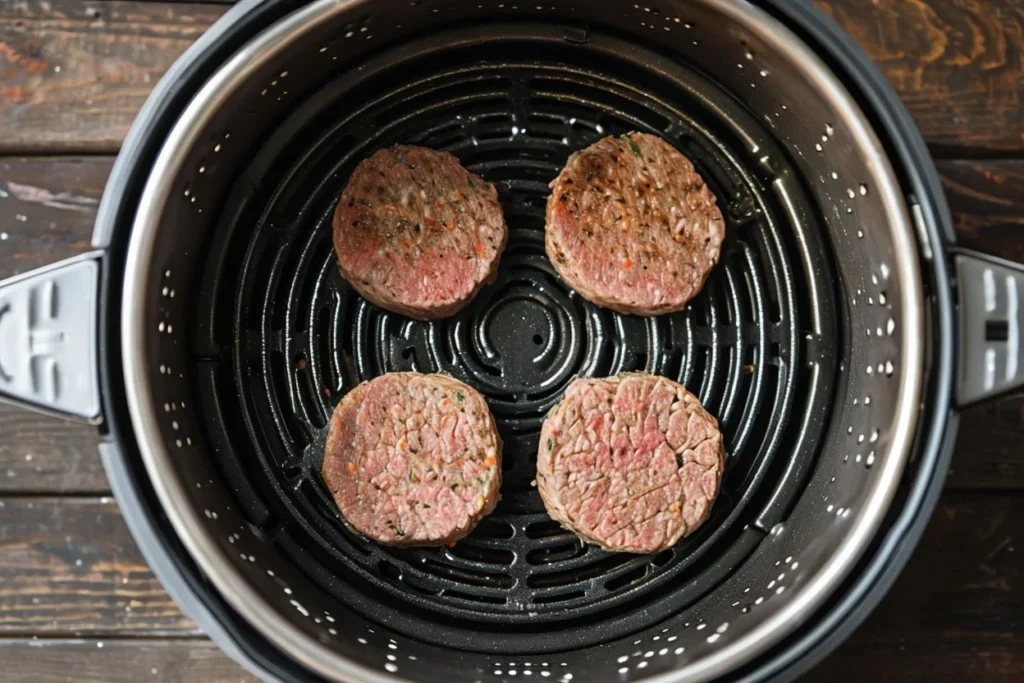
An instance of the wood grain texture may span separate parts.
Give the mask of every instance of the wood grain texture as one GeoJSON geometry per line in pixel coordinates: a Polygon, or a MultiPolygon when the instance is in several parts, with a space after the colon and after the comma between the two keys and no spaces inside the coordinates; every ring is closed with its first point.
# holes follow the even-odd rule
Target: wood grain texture
{"type": "Polygon", "coordinates": [[[801,679],[801,683],[933,683],[1018,683],[1023,680],[1021,652],[1024,652],[1024,635],[1008,633],[991,633],[977,634],[969,631],[958,630],[940,633],[899,634],[887,631],[888,640],[883,636],[874,641],[858,635],[827,659],[818,669],[801,679]]]}
{"type": "Polygon", "coordinates": [[[973,680],[988,683],[1015,683],[1024,679],[1024,561],[1024,497],[946,494],[913,557],[888,596],[857,632],[806,679],[810,683],[878,682],[921,683],[962,683],[973,680]]]}
{"type": "Polygon", "coordinates": [[[57,419],[10,405],[0,403],[0,496],[6,493],[63,494],[106,494],[109,489],[97,448],[99,441],[96,429],[87,425],[57,419]]]}
{"type": "MultiPolygon", "coordinates": [[[[168,67],[225,9],[225,4],[58,0],[27,0],[0,4],[0,127],[7,132],[0,140],[0,152],[116,151],[132,120],[151,89],[168,67]]],[[[1024,69],[1021,54],[1024,43],[1024,11],[1019,0],[874,0],[817,0],[818,4],[846,30],[879,65],[904,100],[934,150],[944,155],[1017,153],[1024,151],[1024,69]]]]}
{"type": "Polygon", "coordinates": [[[188,3],[58,0],[25,0],[0,3],[0,131],[0,152],[89,151],[115,151],[152,88],[171,64],[225,9],[224,5],[188,3]]]}
{"type": "Polygon", "coordinates": [[[113,162],[113,157],[58,157],[26,158],[0,157],[0,280],[89,250],[93,223],[102,193],[113,162]]]}
{"type": "Polygon", "coordinates": [[[0,503],[0,636],[50,635],[63,636],[129,634],[162,635],[197,635],[197,626],[183,616],[145,564],[132,539],[115,503],[109,498],[7,498],[0,503]]]}
{"type": "Polygon", "coordinates": [[[1024,5],[1017,0],[816,0],[816,4],[840,24],[878,65],[899,94],[935,153],[945,156],[965,156],[1024,152],[1024,5]]]}
{"type": "Polygon", "coordinates": [[[253,683],[257,681],[207,640],[71,640],[28,639],[24,640],[0,640],[0,665],[5,683],[135,683],[150,681],[157,683],[253,683]]]}
{"type": "Polygon", "coordinates": [[[962,246],[1024,263],[1024,160],[963,160],[939,162],[943,186],[952,209],[959,241],[962,246]]]}

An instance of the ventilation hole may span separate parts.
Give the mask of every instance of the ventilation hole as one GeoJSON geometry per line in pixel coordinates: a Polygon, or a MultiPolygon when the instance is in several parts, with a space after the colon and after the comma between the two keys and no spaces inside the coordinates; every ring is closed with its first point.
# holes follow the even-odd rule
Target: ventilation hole
{"type": "Polygon", "coordinates": [[[502,521],[489,518],[484,518],[478,524],[473,533],[474,536],[497,539],[511,539],[515,534],[515,530],[509,523],[502,521]]]}
{"type": "Polygon", "coordinates": [[[683,350],[679,348],[673,348],[667,355],[663,369],[663,373],[666,377],[673,378],[678,380],[682,371],[683,350]]]}
{"type": "Polygon", "coordinates": [[[481,366],[486,373],[491,376],[496,377],[503,377],[503,372],[501,368],[497,368],[481,362],[481,366]]]}
{"type": "Polygon", "coordinates": [[[595,578],[620,567],[628,563],[637,561],[633,556],[624,554],[614,554],[584,566],[568,570],[533,574],[527,578],[527,585],[532,588],[540,588],[560,586],[575,584],[595,578]]]}
{"type": "MultiPolygon", "coordinates": [[[[747,398],[744,404],[743,412],[733,428],[735,435],[744,437],[744,443],[731,443],[727,445],[730,459],[740,458],[745,452],[759,452],[763,447],[758,439],[770,439],[772,418],[771,411],[763,410],[758,410],[756,406],[751,404],[752,396],[750,389],[754,375],[744,375],[743,391],[747,398]]],[[[781,372],[778,365],[769,363],[766,367],[762,368],[763,396],[773,396],[777,394],[781,372]]],[[[783,459],[783,466],[788,466],[787,462],[783,459]]],[[[793,394],[798,397],[802,395],[798,393],[793,394]]]]}
{"type": "Polygon", "coordinates": [[[525,533],[528,538],[535,539],[547,538],[556,536],[567,535],[568,533],[559,523],[553,520],[532,523],[526,527],[525,533]]]}
{"type": "Polygon", "coordinates": [[[420,568],[425,571],[461,584],[486,588],[494,588],[506,590],[512,588],[515,584],[515,579],[506,574],[481,572],[451,565],[426,558],[422,558],[420,568]]]}
{"type": "Polygon", "coordinates": [[[638,371],[645,371],[648,366],[648,354],[644,353],[636,354],[634,364],[634,369],[638,371]]]}
{"type": "Polygon", "coordinates": [[[271,357],[271,367],[272,391],[281,398],[279,403],[282,407],[282,412],[285,430],[291,438],[293,445],[300,450],[309,444],[309,440],[302,422],[289,408],[292,404],[291,398],[292,394],[292,388],[290,384],[287,365],[284,355],[279,352],[272,352],[271,357]]]}
{"type": "Polygon", "coordinates": [[[703,381],[710,353],[708,349],[704,348],[700,348],[695,351],[692,364],[690,368],[690,372],[681,378],[684,385],[688,387],[693,387],[693,380],[703,381]]]}
{"type": "Polygon", "coordinates": [[[605,114],[599,117],[595,129],[598,133],[608,135],[621,135],[629,132],[635,127],[625,123],[620,117],[607,114],[605,114]]]}
{"type": "Polygon", "coordinates": [[[505,78],[491,78],[450,85],[430,90],[401,102],[401,106],[396,106],[381,112],[374,117],[374,122],[380,129],[403,119],[411,112],[420,112],[435,107],[438,102],[451,102],[464,101],[461,106],[469,105],[468,100],[472,100],[472,106],[482,109],[492,109],[487,104],[507,103],[504,97],[499,97],[497,93],[507,93],[511,87],[511,82],[505,78]]]}
{"type": "Polygon", "coordinates": [[[436,582],[429,578],[422,580],[415,575],[410,573],[409,575],[403,576],[402,580],[403,586],[408,587],[421,594],[436,597],[443,594],[443,589],[437,587],[436,582]]]}
{"type": "Polygon", "coordinates": [[[482,547],[474,545],[470,542],[458,543],[447,551],[453,556],[470,561],[491,564],[510,565],[514,563],[515,559],[515,554],[510,551],[501,549],[482,547]]]}
{"type": "Polygon", "coordinates": [[[558,603],[577,599],[585,595],[584,591],[580,590],[555,595],[539,596],[533,599],[534,604],[540,605],[558,603]]]}
{"type": "MultiPolygon", "coordinates": [[[[565,100],[576,101],[599,101],[605,103],[608,109],[616,111],[623,118],[636,121],[643,121],[659,131],[669,127],[670,122],[662,116],[639,104],[635,101],[582,83],[565,81],[558,79],[539,76],[531,80],[530,85],[535,91],[545,93],[545,95],[533,99],[562,104],[565,100]]],[[[580,127],[572,126],[572,131],[586,134],[596,131],[599,135],[604,133],[603,126],[590,126],[581,122],[580,127]]],[[[541,105],[541,109],[549,108],[541,105]]]]}
{"type": "Polygon", "coordinates": [[[380,560],[378,564],[378,570],[382,576],[393,580],[400,581],[402,578],[402,572],[396,565],[386,560],[380,560]]]}
{"type": "Polygon", "coordinates": [[[306,415],[308,413],[309,420],[318,430],[326,427],[326,421],[319,407],[320,403],[315,393],[314,379],[309,371],[308,363],[304,355],[298,358],[296,362],[296,372],[295,383],[303,400],[306,415]]]}
{"type": "Polygon", "coordinates": [[[646,565],[642,565],[628,572],[605,583],[605,588],[610,591],[616,591],[645,578],[649,570],[646,565]]]}
{"type": "Polygon", "coordinates": [[[578,541],[545,548],[536,549],[529,552],[526,557],[528,563],[535,565],[542,565],[569,560],[583,555],[588,552],[587,547],[578,541]]]}
{"type": "MultiPolygon", "coordinates": [[[[275,239],[268,239],[261,253],[256,256],[258,263],[250,269],[253,273],[273,273],[275,262],[283,246],[275,239]]],[[[263,320],[263,308],[259,305],[246,306],[248,317],[248,325],[250,329],[259,330],[263,320]]],[[[266,282],[260,283],[252,282],[251,287],[265,286],[266,282]]],[[[259,301],[261,297],[245,297],[250,301],[259,301]]]]}
{"type": "Polygon", "coordinates": [[[502,471],[507,472],[515,468],[517,462],[517,458],[511,453],[507,452],[503,453],[502,460],[502,471]]]}
{"type": "Polygon", "coordinates": [[[671,561],[675,554],[673,550],[669,549],[660,553],[653,558],[652,564],[657,567],[661,567],[667,564],[671,561]]]}
{"type": "Polygon", "coordinates": [[[319,312],[319,318],[316,325],[317,331],[317,351],[319,360],[322,364],[319,379],[324,389],[325,397],[329,400],[333,399],[333,393],[340,384],[331,349],[331,311],[328,307],[319,312]]]}
{"type": "Polygon", "coordinates": [[[533,343],[538,346],[543,344],[544,341],[542,336],[539,334],[535,334],[533,337],[533,343]]]}
{"type": "Polygon", "coordinates": [[[476,602],[491,604],[504,604],[508,601],[504,598],[488,595],[472,594],[459,591],[450,591],[444,591],[444,595],[455,598],[476,602]]]}

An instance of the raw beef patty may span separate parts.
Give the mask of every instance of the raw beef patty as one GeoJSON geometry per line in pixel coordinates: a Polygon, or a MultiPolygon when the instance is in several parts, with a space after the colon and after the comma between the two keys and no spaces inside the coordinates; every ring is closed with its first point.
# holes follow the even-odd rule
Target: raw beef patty
{"type": "Polygon", "coordinates": [[[333,221],[334,245],[342,275],[360,295],[380,307],[415,318],[429,320],[450,316],[465,306],[482,287],[496,277],[499,259],[507,241],[507,229],[495,187],[463,168],[453,155],[420,147],[400,145],[380,150],[357,166],[342,194],[333,221]]]}
{"type": "Polygon", "coordinates": [[[562,402],[551,411],[542,427],[537,464],[537,486],[550,516],[585,540],[612,551],[651,553],[667,549],[704,523],[719,490],[725,459],[722,435],[715,420],[685,387],[668,379],[644,374],[624,374],[610,379],[578,379],[569,386],[562,402]]]}
{"type": "Polygon", "coordinates": [[[724,220],[714,197],[690,161],[665,141],[650,134],[632,133],[618,137],[607,137],[572,156],[559,176],[551,184],[552,193],[547,204],[546,251],[560,276],[587,300],[623,314],[655,315],[682,310],[701,289],[713,267],[717,264],[725,232],[724,220]]]}
{"type": "Polygon", "coordinates": [[[401,546],[450,544],[467,535],[482,517],[490,513],[498,502],[501,479],[501,441],[485,399],[474,389],[447,376],[392,372],[360,385],[346,395],[333,413],[321,472],[346,522],[360,533],[383,544],[401,546]]]}

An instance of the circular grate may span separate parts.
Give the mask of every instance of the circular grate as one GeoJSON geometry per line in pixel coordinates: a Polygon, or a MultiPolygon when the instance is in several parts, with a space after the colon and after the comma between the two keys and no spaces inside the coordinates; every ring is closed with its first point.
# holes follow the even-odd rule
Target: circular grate
{"type": "Polygon", "coordinates": [[[589,46],[526,45],[515,54],[538,54],[536,61],[511,62],[476,45],[471,57],[457,48],[387,69],[387,54],[364,72],[377,74],[361,83],[349,73],[325,85],[284,123],[254,160],[263,192],[235,219],[218,248],[236,254],[237,273],[220,278],[210,304],[233,310],[231,358],[215,376],[213,391],[226,434],[253,434],[244,463],[221,467],[249,480],[270,513],[263,532],[289,539],[281,548],[328,592],[344,601],[338,578],[411,619],[405,626],[421,639],[440,638],[447,627],[502,634],[504,651],[538,651],[566,647],[551,631],[574,626],[572,644],[614,638],[637,626],[627,615],[643,612],[647,621],[689,605],[729,573],[760,539],[765,510],[783,510],[798,489],[822,431],[822,421],[810,419],[806,395],[831,403],[837,324],[811,332],[808,320],[834,321],[832,302],[801,298],[802,278],[817,278],[820,291],[831,291],[822,239],[784,154],[737,104],[698,75],[671,64],[658,79],[603,49],[597,36],[589,36],[589,46]],[[574,376],[601,377],[627,371],[655,372],[685,383],[720,420],[730,454],[721,495],[705,526],[670,550],[651,556],[616,554],[585,545],[548,518],[533,484],[538,433],[544,416],[574,376]],[[318,474],[332,406],[357,383],[390,371],[445,372],[474,386],[487,397],[505,444],[502,501],[468,538],[450,548],[387,550],[348,531],[318,474]],[[707,180],[727,218],[727,237],[720,264],[700,295],[684,313],[646,319],[615,314],[583,300],[558,279],[542,248],[548,185],[571,153],[606,136],[634,130],[659,134],[681,148],[707,180]],[[498,279],[454,318],[425,324],[383,311],[362,300],[339,278],[332,249],[331,221],[336,200],[353,166],[382,146],[400,142],[447,150],[498,188],[511,234],[498,279]],[[424,620],[444,626],[423,630],[424,620]]]}

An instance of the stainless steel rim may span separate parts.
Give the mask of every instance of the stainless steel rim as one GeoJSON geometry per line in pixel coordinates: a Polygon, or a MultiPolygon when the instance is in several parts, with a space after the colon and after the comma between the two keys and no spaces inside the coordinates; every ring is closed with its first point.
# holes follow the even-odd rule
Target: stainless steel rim
{"type": "MultiPolygon", "coordinates": [[[[186,109],[166,141],[149,176],[133,227],[123,288],[122,351],[129,408],[145,466],[163,508],[191,556],[232,607],[264,637],[311,670],[331,680],[380,682],[401,679],[363,666],[341,656],[285,621],[274,618],[274,610],[227,559],[196,511],[183,502],[188,498],[158,429],[158,409],[153,398],[145,341],[146,276],[154,259],[155,238],[164,209],[171,198],[174,180],[206,125],[235,88],[299,37],[358,3],[354,0],[318,0],[265,31],[241,50],[211,78],[186,109]]],[[[894,261],[900,282],[904,315],[897,413],[890,451],[883,461],[878,483],[839,549],[790,604],[749,633],[701,660],[650,680],[671,683],[707,680],[734,670],[788,635],[826,600],[859,559],[881,524],[901,478],[916,428],[923,373],[923,296],[914,232],[896,177],[863,113],[827,67],[795,35],[767,13],[743,0],[703,0],[706,4],[744,24],[766,44],[803,64],[806,77],[831,100],[845,125],[873,151],[877,193],[881,193],[895,247],[894,261]]]]}

